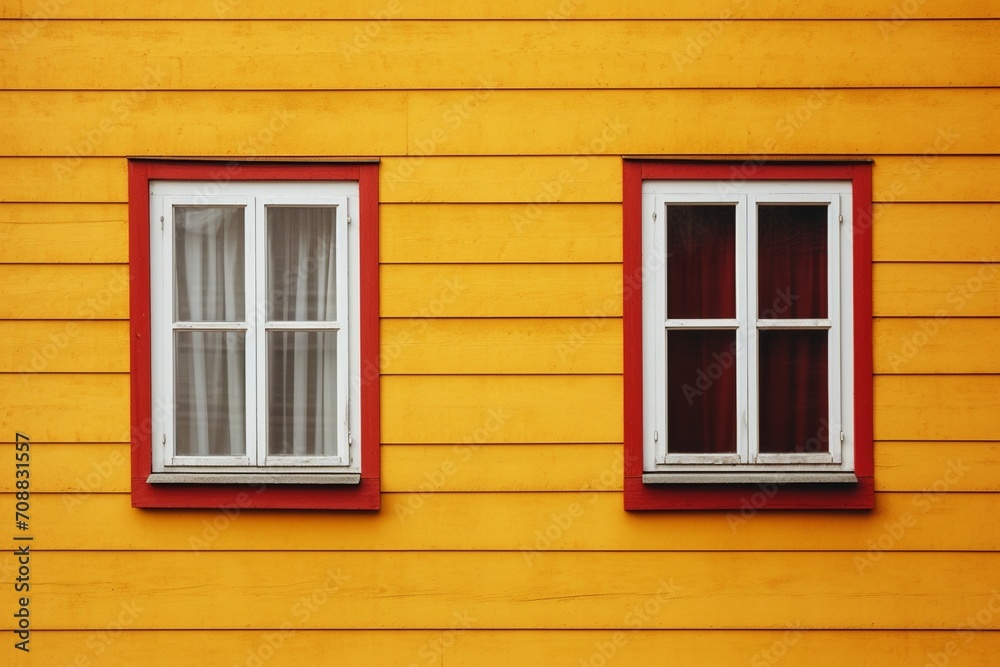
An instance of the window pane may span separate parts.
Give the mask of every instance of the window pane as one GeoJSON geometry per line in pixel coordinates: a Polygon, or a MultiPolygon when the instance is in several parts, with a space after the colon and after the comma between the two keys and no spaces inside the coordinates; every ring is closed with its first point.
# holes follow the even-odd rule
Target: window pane
{"type": "Polygon", "coordinates": [[[759,264],[758,307],[759,317],[765,319],[792,318],[827,318],[827,221],[828,209],[826,205],[758,205],[758,248],[759,264]]]}
{"type": "Polygon", "coordinates": [[[335,207],[269,207],[267,209],[267,227],[268,241],[267,250],[268,320],[273,321],[336,321],[336,252],[335,207]]]}
{"type": "Polygon", "coordinates": [[[731,330],[672,330],[667,332],[667,449],[669,453],[736,453],[737,392],[736,332],[731,330]]]}
{"type": "Polygon", "coordinates": [[[735,242],[736,238],[735,205],[690,205],[670,204],[667,208],[667,318],[734,318],[736,314],[735,260],[735,242]]]}
{"type": "Polygon", "coordinates": [[[768,330],[759,332],[760,451],[764,453],[821,453],[829,451],[828,392],[828,332],[824,330],[768,330]]]}
{"type": "Polygon", "coordinates": [[[175,256],[174,295],[174,321],[244,321],[245,295],[244,243],[244,209],[240,207],[180,207],[174,207],[174,252],[175,256]]]}
{"type": "Polygon", "coordinates": [[[175,399],[176,455],[222,456],[246,454],[246,401],[245,374],[246,342],[244,332],[175,331],[175,399]]]}
{"type": "Polygon", "coordinates": [[[337,450],[337,333],[333,331],[310,332],[292,331],[272,331],[267,334],[268,384],[268,455],[273,456],[308,456],[335,455],[337,450]]]}

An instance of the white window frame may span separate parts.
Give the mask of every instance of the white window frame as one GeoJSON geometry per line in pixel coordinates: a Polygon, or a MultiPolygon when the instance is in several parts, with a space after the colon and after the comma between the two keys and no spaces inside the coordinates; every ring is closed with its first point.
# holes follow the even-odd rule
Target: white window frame
{"type": "Polygon", "coordinates": [[[151,369],[153,412],[152,437],[152,471],[148,483],[360,484],[361,458],[360,382],[354,381],[360,370],[360,301],[359,184],[355,181],[216,181],[150,181],[151,369]],[[174,433],[174,332],[180,330],[245,330],[246,334],[246,450],[243,456],[177,456],[174,433]],[[266,407],[266,332],[279,330],[336,331],[338,420],[337,452],[329,456],[268,456],[266,440],[268,411],[266,407]],[[175,323],[173,317],[173,272],[174,206],[244,206],[245,321],[230,323],[175,323]],[[268,206],[336,207],[337,320],[330,322],[268,322],[266,306],[266,210],[268,206]]]}
{"type": "Polygon", "coordinates": [[[642,312],[643,358],[643,481],[647,483],[857,483],[854,471],[853,397],[854,391],[853,341],[853,287],[852,184],[848,181],[681,181],[647,180],[642,185],[642,246],[644,271],[642,312]],[[726,329],[736,331],[737,415],[737,453],[710,454],[670,453],[666,435],[667,331],[685,329],[726,329]],[[782,329],[816,329],[828,331],[828,397],[829,453],[759,453],[757,331],[782,329]],[[757,204],[806,204],[828,204],[828,313],[825,319],[762,319],[757,316],[757,204]],[[736,317],[731,319],[687,320],[666,318],[667,271],[666,230],[668,204],[730,204],[736,210],[736,317]]]}

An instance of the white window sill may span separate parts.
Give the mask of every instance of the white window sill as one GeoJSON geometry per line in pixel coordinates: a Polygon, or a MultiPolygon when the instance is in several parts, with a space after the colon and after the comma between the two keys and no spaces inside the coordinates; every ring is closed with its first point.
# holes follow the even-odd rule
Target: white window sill
{"type": "Polygon", "coordinates": [[[147,483],[154,484],[234,484],[257,485],[271,484],[276,485],[359,485],[362,478],[359,473],[203,473],[151,473],[147,479],[147,483]]]}
{"type": "Polygon", "coordinates": [[[693,472],[644,472],[643,483],[650,484],[738,484],[755,483],[785,484],[794,483],[819,484],[858,484],[858,477],[852,472],[819,472],[790,471],[786,472],[733,472],[729,473],[693,472]]]}

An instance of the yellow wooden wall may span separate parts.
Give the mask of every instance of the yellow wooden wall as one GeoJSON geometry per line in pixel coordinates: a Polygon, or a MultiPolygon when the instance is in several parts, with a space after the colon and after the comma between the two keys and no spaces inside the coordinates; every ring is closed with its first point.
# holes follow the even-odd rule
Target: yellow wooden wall
{"type": "MultiPolygon", "coordinates": [[[[15,430],[32,437],[32,653],[14,651],[12,633],[2,633],[0,664],[25,665],[804,665],[985,665],[1000,652],[1000,344],[1000,57],[1000,4],[995,0],[677,0],[512,0],[496,3],[431,0],[265,1],[2,0],[0,21],[0,543],[13,544],[13,442],[15,430]],[[621,155],[841,155],[874,157],[876,509],[873,513],[703,512],[628,514],[622,510],[621,155]],[[126,156],[381,157],[383,510],[376,515],[346,512],[139,511],[129,507],[126,156]]],[[[14,555],[0,555],[0,629],[12,629],[14,555]]]]}

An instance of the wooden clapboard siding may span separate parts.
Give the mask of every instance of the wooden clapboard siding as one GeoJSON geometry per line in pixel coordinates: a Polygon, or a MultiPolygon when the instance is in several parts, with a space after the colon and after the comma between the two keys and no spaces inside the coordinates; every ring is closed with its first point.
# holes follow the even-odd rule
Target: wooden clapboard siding
{"type": "MultiPolygon", "coordinates": [[[[995,511],[995,492],[957,492],[948,482],[961,479],[968,462],[957,459],[941,467],[928,491],[882,493],[874,514],[844,513],[819,514],[788,511],[754,511],[753,504],[767,505],[748,492],[746,509],[712,513],[672,514],[668,520],[647,514],[621,516],[621,494],[615,489],[542,493],[498,491],[443,492],[426,480],[421,490],[383,493],[383,509],[375,516],[305,512],[241,512],[236,504],[226,510],[134,512],[127,494],[89,490],[107,468],[100,463],[74,482],[73,492],[37,494],[33,502],[38,517],[46,517],[52,537],[32,548],[42,551],[148,551],[171,552],[240,551],[316,552],[353,551],[477,551],[516,552],[531,560],[532,553],[632,551],[674,552],[791,551],[854,553],[873,551],[939,552],[943,561],[951,551],[995,551],[1000,545],[998,532],[982,529],[995,511]],[[273,534],[293,534],[294,540],[281,543],[273,534]]],[[[605,462],[606,468],[588,481],[599,485],[622,469],[605,462]]],[[[453,457],[455,467],[483,465],[476,450],[471,458],[453,457]]],[[[0,507],[13,513],[14,496],[8,493],[0,496],[0,507]]],[[[105,463],[117,468],[116,458],[105,463]]]]}
{"type": "MultiPolygon", "coordinates": [[[[128,155],[130,146],[142,146],[146,154],[188,156],[236,153],[263,155],[465,155],[636,154],[646,152],[677,154],[733,153],[741,154],[856,153],[861,144],[873,153],[918,154],[924,153],[991,154],[1000,149],[1000,139],[982,117],[1000,112],[1000,92],[991,88],[861,89],[745,89],[537,90],[526,94],[522,90],[362,91],[85,91],[0,91],[0,112],[7,120],[0,128],[0,143],[20,155],[128,155]],[[896,113],[893,133],[869,119],[896,113]],[[746,123],[738,126],[721,109],[739,108],[746,123]],[[574,107],[575,122],[560,122],[560,111],[574,107]],[[690,132],[693,125],[701,125],[704,131],[690,132]],[[520,119],[512,132],[511,119],[520,119]],[[226,118],[224,123],[205,119],[226,118]]],[[[568,167],[567,180],[584,167],[568,167]]]]}
{"type": "MultiPolygon", "coordinates": [[[[0,4],[0,24],[0,368],[0,460],[13,461],[15,431],[32,437],[33,663],[11,649],[12,664],[49,664],[314,664],[336,654],[343,664],[659,664],[776,664],[812,664],[988,664],[1000,643],[998,531],[991,529],[1000,485],[1000,358],[991,345],[1000,333],[1000,207],[997,44],[996,2],[649,0],[476,3],[349,0],[333,9],[318,1],[30,2],[0,4]],[[380,158],[382,509],[379,513],[137,510],[130,507],[127,156],[311,159],[380,158]],[[622,154],[747,159],[851,156],[873,158],[875,509],[867,513],[768,511],[763,490],[731,512],[625,513],[622,508],[622,290],[622,154]],[[351,577],[335,592],[322,585],[338,569],[351,577]],[[680,587],[669,599],[655,600],[661,581],[680,587]]],[[[1,473],[0,516],[13,513],[14,478],[1,473]]],[[[0,586],[9,591],[14,554],[0,553],[0,586]]]]}
{"type": "Polygon", "coordinates": [[[529,208],[523,204],[433,204],[419,205],[385,204],[380,209],[380,261],[387,263],[551,263],[582,262],[597,263],[621,261],[621,212],[619,206],[611,204],[537,204],[529,208]]]}
{"type": "MultiPolygon", "coordinates": [[[[452,444],[419,444],[383,445],[381,456],[384,475],[383,489],[388,493],[509,492],[595,491],[614,495],[622,489],[621,477],[614,472],[621,459],[621,443],[576,443],[484,444],[474,449],[452,444]]],[[[879,441],[876,445],[875,476],[878,492],[1000,492],[1000,477],[993,472],[1000,463],[1000,443],[987,441],[971,442],[960,441],[944,442],[879,441]],[[963,474],[949,474],[945,481],[946,472],[959,468],[963,474]]],[[[128,443],[73,443],[45,443],[34,450],[33,490],[42,493],[128,494],[130,488],[128,443]]],[[[961,504],[968,496],[954,494],[937,496],[944,502],[961,504]]],[[[13,478],[1,477],[0,493],[14,491],[13,478]]],[[[14,445],[0,445],[0,457],[14,458],[14,445]]],[[[71,495],[63,503],[73,503],[71,495]]]]}
{"type": "MultiPolygon", "coordinates": [[[[37,629],[100,629],[132,601],[143,610],[134,617],[135,629],[186,629],[275,628],[288,621],[307,628],[416,629],[448,628],[456,612],[468,615],[472,627],[518,629],[552,628],[627,629],[630,609],[652,598],[660,602],[658,614],[649,614],[649,628],[784,628],[797,617],[823,628],[862,629],[952,629],[996,599],[1000,578],[997,553],[963,552],[944,558],[929,552],[885,552],[865,570],[855,562],[865,552],[778,552],[747,557],[746,552],[722,551],[692,555],[679,552],[554,552],[531,554],[512,552],[301,552],[241,552],[237,568],[231,552],[62,552],[44,553],[49,572],[73,572],[73,581],[55,577],[32,586],[33,618],[37,629]],[[314,612],[299,615],[295,605],[314,596],[330,604],[314,604],[314,612]],[[267,581],[268,604],[260,604],[261,581],[267,581]],[[198,591],[199,604],[190,604],[193,591],[198,591]]],[[[1000,618],[995,612],[982,626],[997,630],[1000,618]]]]}
{"type": "Polygon", "coordinates": [[[121,205],[99,204],[0,204],[0,263],[123,263],[127,261],[127,219],[125,207],[121,205]]]}
{"type": "MultiPolygon", "coordinates": [[[[799,618],[790,620],[790,629],[726,631],[648,629],[638,622],[624,631],[596,630],[481,630],[464,628],[467,619],[459,614],[444,630],[316,630],[296,628],[228,631],[224,633],[200,630],[161,631],[157,630],[93,631],[38,631],[34,636],[55,665],[71,665],[74,659],[101,660],[110,664],[141,664],[156,667],[170,667],[183,664],[246,664],[255,657],[270,667],[296,667],[322,663],[334,654],[340,664],[397,665],[437,664],[446,650],[449,663],[487,667],[506,667],[511,664],[579,667],[581,660],[598,663],[606,655],[619,664],[657,664],[668,653],[677,664],[732,665],[758,658],[761,665],[779,655],[783,667],[841,667],[845,655],[857,656],[851,663],[860,667],[881,667],[887,664],[923,665],[929,656],[946,656],[951,667],[977,667],[989,663],[1000,648],[1000,633],[970,634],[948,630],[901,631],[897,630],[804,630],[799,618]],[[945,653],[945,647],[953,647],[953,655],[945,653]]],[[[27,667],[33,663],[13,654],[11,667],[27,667]]],[[[136,610],[122,609],[107,620],[110,624],[123,612],[126,618],[136,610]]]]}
{"type": "Polygon", "coordinates": [[[492,19],[533,18],[560,24],[562,19],[681,18],[714,19],[730,16],[738,18],[898,19],[898,23],[905,23],[905,18],[988,18],[1000,16],[1000,11],[991,3],[978,0],[955,0],[949,3],[933,3],[902,5],[896,0],[850,0],[838,2],[827,0],[810,0],[790,5],[779,0],[687,0],[666,4],[651,0],[621,0],[617,2],[596,4],[579,1],[541,5],[530,0],[517,0],[497,5],[471,5],[450,0],[435,0],[415,6],[402,2],[371,3],[365,0],[351,0],[338,4],[335,14],[323,0],[306,0],[288,5],[276,5],[260,0],[229,0],[208,4],[194,0],[181,0],[168,7],[135,5],[124,0],[95,0],[84,5],[68,4],[53,7],[43,2],[36,3],[26,2],[0,6],[0,16],[15,18],[61,19],[66,18],[164,18],[252,19],[273,18],[323,19],[364,19],[375,23],[391,19],[462,18],[492,19]]]}
{"type": "MultiPolygon", "coordinates": [[[[385,203],[431,203],[504,202],[532,204],[554,202],[621,202],[621,159],[610,155],[574,156],[473,156],[460,158],[444,156],[389,156],[383,156],[380,184],[380,200],[385,203]],[[559,188],[561,172],[578,173],[559,188]]],[[[916,154],[878,156],[873,181],[876,215],[900,202],[1000,202],[1000,181],[982,176],[1000,168],[1000,161],[993,155],[923,157],[918,153],[926,147],[916,144],[912,149],[916,154]]],[[[0,167],[7,178],[0,180],[0,202],[127,202],[126,164],[120,159],[101,157],[85,158],[71,155],[63,157],[0,157],[0,167]]]]}
{"type": "MultiPolygon", "coordinates": [[[[960,21],[910,22],[893,29],[877,22],[801,21],[750,21],[711,25],[699,20],[591,22],[566,22],[557,29],[530,21],[394,21],[374,40],[378,48],[358,48],[354,39],[368,27],[363,20],[308,23],[297,21],[220,22],[219,21],[61,21],[50,24],[18,52],[21,57],[45,56],[36,69],[3,71],[0,82],[3,88],[92,89],[308,89],[569,88],[814,88],[964,86],[988,86],[1000,83],[1000,67],[991,53],[1000,31],[993,23],[960,21]],[[797,67],[783,66],[772,57],[776,51],[797,67]],[[101,48],[106,43],[119,44],[121,50],[109,52],[101,48]],[[253,62],[267,58],[268,68],[253,67],[253,62]],[[739,48],[744,56],[734,61],[729,54],[739,48]],[[140,60],[129,55],[141,51],[148,56],[140,60]]],[[[0,23],[0,40],[17,32],[19,22],[0,23]]]]}

